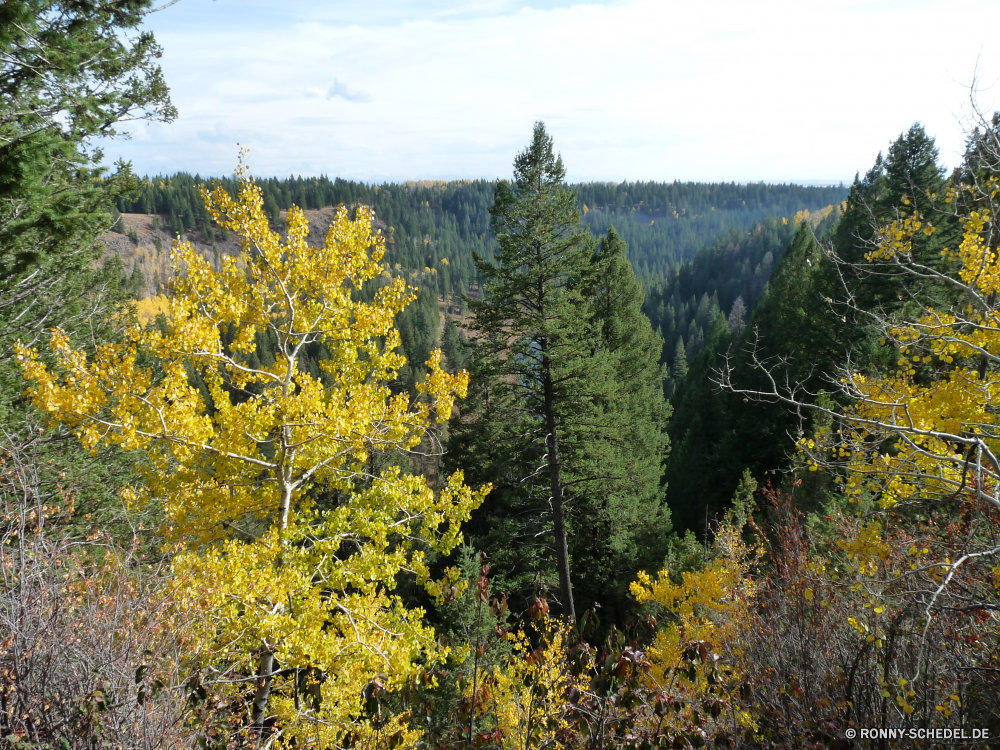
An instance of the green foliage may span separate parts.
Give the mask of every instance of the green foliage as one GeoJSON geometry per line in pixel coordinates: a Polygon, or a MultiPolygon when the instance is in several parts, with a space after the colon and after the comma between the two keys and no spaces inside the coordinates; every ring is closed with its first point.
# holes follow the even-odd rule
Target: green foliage
{"type": "Polygon", "coordinates": [[[661,563],[671,522],[664,506],[660,481],[669,443],[664,430],[672,412],[664,397],[663,382],[665,373],[659,362],[665,343],[642,312],[643,292],[627,258],[627,246],[612,226],[599,243],[587,296],[597,331],[597,350],[610,360],[606,398],[601,400],[587,449],[586,462],[575,473],[587,478],[588,490],[571,511],[571,554],[576,563],[576,589],[585,607],[600,604],[618,609],[626,600],[628,586],[638,570],[661,563]]]}
{"type": "Polygon", "coordinates": [[[719,236],[735,237],[735,242],[748,233],[756,231],[758,224],[766,225],[771,217],[792,217],[804,208],[812,211],[842,202],[848,191],[843,187],[805,187],[790,185],[715,183],[688,183],[624,182],[619,184],[590,183],[574,186],[580,203],[589,207],[584,219],[595,234],[604,234],[613,224],[629,246],[629,257],[637,274],[645,283],[662,282],[670,279],[678,265],[691,259],[697,248],[714,243],[719,236]]]}
{"type": "Polygon", "coordinates": [[[767,217],[749,231],[732,229],[700,248],[690,260],[677,266],[672,274],[651,286],[643,309],[664,338],[665,344],[663,361],[672,366],[668,393],[686,373],[686,368],[704,346],[711,327],[720,314],[729,315],[739,298],[747,309],[751,309],[764,292],[771,276],[795,233],[795,224],[767,217]],[[682,366],[678,368],[678,356],[682,351],[684,355],[682,366]]]}
{"type": "Polygon", "coordinates": [[[667,499],[678,527],[701,531],[726,508],[747,467],[762,482],[769,472],[786,468],[792,440],[799,427],[797,416],[781,404],[761,403],[721,389],[717,384],[719,373],[727,363],[733,368],[732,380],[744,388],[767,390],[767,381],[753,361],[752,352],[769,362],[783,361],[779,375],[817,390],[843,357],[843,339],[835,335],[841,322],[833,315],[817,288],[825,279],[826,260],[811,228],[802,224],[742,332],[734,333],[723,318],[717,316],[705,347],[671,397],[676,411],[668,429],[674,449],[666,466],[667,499]]]}
{"type": "MultiPolygon", "coordinates": [[[[578,208],[588,207],[583,219],[595,235],[604,235],[613,224],[628,246],[628,257],[638,277],[646,283],[671,277],[677,264],[690,259],[700,246],[729,231],[740,237],[770,216],[791,216],[804,209],[816,210],[843,200],[847,191],[841,187],[805,187],[792,185],[625,182],[620,184],[590,183],[570,186],[576,194],[578,208]]],[[[294,204],[312,210],[339,204],[373,206],[380,221],[392,229],[385,260],[408,271],[421,272],[426,266],[439,270],[441,294],[459,296],[478,281],[471,253],[492,259],[497,246],[491,233],[488,209],[494,199],[494,183],[478,180],[371,185],[322,175],[314,178],[295,177],[259,179],[264,196],[266,214],[276,223],[282,211],[294,204]]],[[[195,186],[210,179],[182,173],[143,179],[140,191],[132,198],[121,198],[117,204],[120,211],[178,216],[190,230],[194,225],[213,233],[208,217],[202,213],[195,186]]],[[[220,180],[233,195],[237,184],[229,177],[220,180]]]]}
{"type": "MultiPolygon", "coordinates": [[[[846,189],[754,184],[624,183],[618,185],[595,183],[572,186],[585,223],[595,235],[605,235],[612,226],[627,245],[627,257],[637,277],[652,288],[645,310],[667,340],[666,354],[672,355],[683,338],[690,359],[702,348],[715,305],[728,311],[738,293],[752,306],[792,233],[775,242],[772,215],[792,215],[803,209],[815,210],[843,199],[846,189]],[[735,260],[731,245],[738,247],[735,260]]],[[[449,309],[463,307],[462,295],[478,288],[481,279],[473,260],[474,255],[493,261],[498,246],[490,230],[489,208],[494,198],[495,184],[482,180],[371,185],[321,176],[260,179],[266,213],[275,226],[281,227],[280,212],[295,204],[312,210],[334,205],[371,205],[388,236],[386,262],[395,272],[422,277],[414,283],[423,290],[432,285],[449,309]]],[[[145,178],[135,196],[117,200],[120,211],[163,215],[173,235],[200,231],[205,245],[229,239],[203,211],[196,185],[209,180],[180,172],[170,177],[145,178]]],[[[424,298],[398,322],[410,365],[400,378],[400,387],[410,390],[423,371],[428,333],[440,324],[424,298]]],[[[225,177],[220,183],[235,196],[236,181],[225,177]]],[[[442,341],[447,350],[457,357],[457,349],[442,341]]]]}
{"type": "Polygon", "coordinates": [[[677,337],[677,344],[675,348],[671,373],[675,379],[684,379],[689,371],[689,367],[683,337],[677,337]]]}
{"type": "MultiPolygon", "coordinates": [[[[0,359],[7,382],[10,348],[16,339],[32,343],[42,329],[59,323],[72,334],[78,328],[92,334],[100,322],[92,304],[108,309],[108,290],[93,263],[102,250],[96,239],[113,224],[111,210],[114,198],[135,185],[127,164],[120,164],[114,176],[102,179],[101,152],[91,147],[93,137],[113,135],[115,124],[122,119],[171,119],[175,114],[155,58],[161,53],[151,34],[137,32],[150,0],[128,0],[112,3],[81,3],[52,0],[11,0],[0,5],[0,222],[0,359]]],[[[1,399],[12,398],[8,390],[1,399]]]]}
{"type": "MultiPolygon", "coordinates": [[[[498,244],[496,265],[477,255],[477,268],[483,279],[484,299],[469,300],[476,343],[472,413],[452,427],[458,445],[482,443],[484,439],[501,448],[516,463],[483,469],[505,483],[514,482],[513,498],[501,498],[498,505],[511,502],[535,522],[516,536],[544,539],[554,554],[560,602],[566,615],[574,617],[566,523],[565,468],[573,463],[567,458],[583,448],[587,438],[578,433],[595,411],[594,395],[600,394],[607,358],[592,358],[595,331],[585,295],[595,245],[581,223],[573,195],[563,187],[564,169],[542,124],[538,123],[530,146],[515,159],[513,185],[498,181],[491,217],[498,244]],[[551,516],[545,511],[546,501],[551,504],[551,516]]],[[[520,554],[522,564],[533,556],[520,554]]],[[[491,522],[486,524],[487,533],[494,533],[491,522]]],[[[495,560],[490,544],[485,550],[495,560]]]]}
{"type": "Polygon", "coordinates": [[[470,361],[468,340],[464,332],[449,318],[445,324],[442,340],[442,348],[449,371],[456,372],[468,368],[470,361]]]}
{"type": "MultiPolygon", "coordinates": [[[[885,159],[880,155],[864,179],[856,179],[838,222],[827,221],[814,231],[806,224],[799,225],[785,251],[770,247],[786,239],[791,228],[777,223],[757,235],[750,258],[761,258],[764,248],[777,260],[777,268],[763,289],[745,328],[737,336],[719,319],[683,382],[675,384],[672,400],[675,410],[669,432],[674,447],[666,471],[669,504],[678,527],[700,530],[724,509],[746,466],[762,482],[768,473],[788,468],[793,437],[808,426],[782,404],[763,403],[717,388],[718,372],[728,364],[733,384],[742,389],[769,391],[771,387],[752,357],[769,365],[778,383],[800,384],[803,397],[816,398],[849,360],[854,368],[885,370],[887,351],[878,345],[878,332],[863,313],[864,309],[902,310],[917,287],[911,278],[905,287],[899,269],[883,268],[879,274],[861,273],[846,264],[863,261],[876,227],[909,210],[905,201],[932,216],[939,231],[918,241],[914,257],[933,266],[940,263],[940,248],[955,243],[956,224],[953,217],[938,210],[931,196],[944,191],[943,171],[938,165],[935,143],[918,124],[894,141],[885,159]],[[826,250],[816,235],[826,229],[826,250]],[[853,295],[852,305],[843,304],[847,294],[853,295]]],[[[725,279],[726,257],[721,239],[678,274],[678,287],[716,292],[727,301],[737,292],[753,303],[753,289],[725,279]]],[[[813,479],[797,495],[808,507],[818,507],[826,499],[824,483],[813,479]]],[[[923,292],[933,297],[944,293],[925,282],[923,292]]],[[[673,303],[666,304],[664,321],[669,321],[673,303]]],[[[669,346],[671,333],[663,329],[669,346]]]]}
{"type": "Polygon", "coordinates": [[[613,231],[597,245],[581,222],[572,193],[562,185],[563,168],[542,125],[537,125],[531,146],[516,159],[514,184],[498,183],[492,215],[499,246],[496,264],[477,257],[486,298],[469,300],[474,336],[471,389],[462,418],[453,420],[449,460],[468,466],[473,481],[491,481],[495,488],[469,529],[477,546],[488,553],[500,587],[525,599],[558,587],[562,610],[572,616],[574,595],[585,606],[619,603],[644,547],[638,540],[664,533],[670,524],[660,512],[659,465],[667,446],[660,431],[668,413],[663,402],[659,361],[662,342],[641,313],[642,291],[629,265],[624,241],[613,231]]]}
{"type": "Polygon", "coordinates": [[[152,35],[139,30],[150,0],[123,0],[119,2],[67,2],[60,0],[11,0],[0,4],[0,419],[3,447],[24,457],[26,476],[35,477],[41,501],[76,508],[76,515],[66,513],[58,521],[68,533],[82,536],[97,528],[131,538],[132,530],[117,525],[121,507],[115,490],[132,479],[134,462],[115,450],[85,451],[62,429],[43,433],[36,413],[22,399],[24,384],[11,353],[16,341],[34,345],[45,329],[61,325],[76,345],[89,349],[114,337],[112,317],[125,310],[143,275],[137,268],[130,281],[117,255],[99,266],[101,234],[111,227],[124,232],[114,200],[137,185],[128,165],[120,162],[113,175],[98,166],[103,157],[93,140],[113,135],[118,121],[139,119],[170,120],[175,116],[157,61],[160,51],[152,35]]]}
{"type": "Polygon", "coordinates": [[[396,322],[402,341],[402,348],[408,363],[399,371],[398,380],[405,387],[412,390],[415,382],[421,382],[427,369],[425,364],[429,358],[432,350],[437,347],[440,324],[437,289],[428,283],[419,283],[418,298],[398,315],[396,322]]]}
{"type": "Polygon", "coordinates": [[[150,33],[133,33],[141,22],[149,0],[129,0],[113,3],[72,3],[49,0],[13,0],[0,6],[0,102],[0,301],[3,307],[0,332],[8,347],[10,337],[30,337],[41,326],[74,313],[64,308],[91,284],[81,279],[101,250],[94,240],[113,223],[110,210],[114,197],[134,185],[127,165],[121,165],[111,180],[100,180],[102,170],[95,166],[103,156],[89,144],[93,137],[113,135],[115,122],[123,118],[171,119],[175,113],[155,60],[161,54],[150,33]]]}
{"type": "MultiPolygon", "coordinates": [[[[847,263],[862,264],[871,248],[876,229],[915,212],[932,222],[937,230],[930,236],[920,235],[915,239],[913,260],[936,270],[945,270],[940,251],[946,247],[957,247],[961,240],[961,229],[953,210],[943,211],[946,206],[935,198],[945,191],[944,169],[938,162],[939,154],[933,138],[929,137],[920,124],[916,123],[892,143],[885,158],[880,153],[863,180],[856,177],[847,199],[847,208],[833,235],[836,252],[847,263]]],[[[916,279],[902,269],[879,266],[877,274],[853,269],[847,274],[846,285],[857,298],[856,305],[866,309],[882,307],[888,311],[902,309],[901,302],[915,293],[930,292],[932,300],[944,292],[931,280],[917,285],[916,279]]],[[[857,330],[856,345],[872,334],[869,326],[864,324],[857,330]]],[[[843,297],[839,279],[829,284],[832,298],[843,297]]]]}
{"type": "Polygon", "coordinates": [[[137,263],[134,265],[132,273],[129,279],[128,286],[132,299],[142,299],[146,296],[145,292],[146,284],[146,278],[141,266],[137,263]]]}
{"type": "Polygon", "coordinates": [[[434,610],[439,621],[438,630],[452,649],[445,669],[441,670],[437,682],[429,685],[419,682],[410,699],[422,708],[416,714],[426,716],[425,739],[429,745],[443,745],[447,738],[467,738],[470,726],[474,733],[482,733],[483,727],[476,722],[472,707],[472,696],[475,691],[477,704],[490,701],[489,688],[483,689],[493,671],[512,659],[512,644],[508,638],[509,616],[506,600],[495,592],[489,577],[491,569],[484,556],[467,543],[456,551],[456,566],[461,575],[459,586],[464,584],[465,591],[449,598],[434,610]]]}

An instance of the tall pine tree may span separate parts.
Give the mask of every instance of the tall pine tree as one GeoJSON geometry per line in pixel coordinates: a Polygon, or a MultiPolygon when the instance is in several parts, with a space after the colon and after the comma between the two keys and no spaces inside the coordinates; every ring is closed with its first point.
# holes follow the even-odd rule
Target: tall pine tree
{"type": "Polygon", "coordinates": [[[584,450],[570,468],[574,476],[582,480],[583,490],[571,512],[570,550],[574,565],[577,598],[586,604],[625,605],[629,585],[638,571],[662,565],[670,524],[661,478],[669,444],[665,429],[672,410],[664,397],[664,369],[660,363],[664,342],[642,311],[643,291],[628,260],[626,244],[612,226],[598,245],[591,272],[593,283],[587,295],[594,317],[595,353],[609,360],[609,398],[596,402],[597,414],[581,415],[595,421],[584,450]]]}
{"type": "Polygon", "coordinates": [[[451,461],[474,467],[496,487],[470,530],[508,584],[525,592],[549,587],[554,566],[562,611],[572,619],[576,613],[573,579],[583,581],[588,605],[604,597],[603,586],[628,573],[621,561],[637,559],[636,538],[651,529],[666,530],[666,519],[660,513],[660,461],[666,445],[660,431],[665,415],[658,362],[663,343],[641,315],[641,292],[625,257],[624,242],[612,234],[598,247],[581,221],[574,195],[563,186],[565,170],[542,123],[535,126],[532,142],[515,160],[513,184],[498,182],[491,217],[499,248],[495,264],[477,257],[476,264],[483,279],[484,298],[469,300],[475,343],[468,414],[452,423],[451,461]]]}

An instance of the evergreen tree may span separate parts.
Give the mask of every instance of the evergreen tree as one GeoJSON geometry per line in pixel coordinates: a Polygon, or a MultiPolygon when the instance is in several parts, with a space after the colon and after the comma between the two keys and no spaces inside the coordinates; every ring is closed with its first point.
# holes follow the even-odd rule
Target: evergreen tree
{"type": "Polygon", "coordinates": [[[133,534],[113,520],[122,504],[116,490],[133,479],[134,460],[111,448],[93,452],[68,439],[68,430],[41,431],[37,412],[23,399],[24,381],[11,351],[15,342],[32,345],[51,327],[60,326],[74,344],[88,349],[109,339],[131,292],[121,259],[113,255],[100,266],[102,233],[112,226],[114,201],[138,187],[128,165],[120,162],[112,175],[99,165],[103,156],[94,141],[114,134],[118,121],[142,119],[168,121],[176,115],[156,60],[161,52],[152,34],[139,29],[152,3],[148,0],[123,0],[119,2],[67,2],[63,0],[6,0],[0,6],[0,331],[0,452],[21,450],[31,464],[20,469],[48,493],[56,489],[74,500],[77,513],[59,521],[82,539],[92,525],[112,534],[133,534]]]}
{"type": "Polygon", "coordinates": [[[838,321],[820,295],[825,271],[824,254],[810,227],[803,223],[780,261],[764,297],[756,305],[746,326],[736,332],[720,310],[709,331],[704,349],[692,362],[687,376],[678,382],[671,399],[675,412],[668,431],[673,445],[666,472],[668,502],[677,527],[705,532],[705,524],[723,513],[746,468],[762,483],[767,472],[785,468],[798,418],[781,404],[762,404],[718,388],[716,382],[727,359],[733,369],[732,380],[742,387],[765,389],[767,384],[749,356],[748,349],[758,346],[757,356],[770,362],[784,362],[784,368],[777,377],[806,382],[814,392],[823,387],[825,374],[832,371],[845,348],[834,323],[838,321]]]}
{"type": "MultiPolygon", "coordinates": [[[[856,177],[846,202],[846,209],[836,229],[834,243],[838,256],[850,264],[863,265],[877,228],[916,211],[938,228],[931,236],[920,235],[914,242],[913,260],[934,267],[940,267],[943,247],[957,247],[960,241],[960,228],[952,211],[942,212],[936,197],[944,195],[945,185],[944,170],[938,162],[939,152],[934,141],[918,122],[892,142],[885,158],[880,154],[862,181],[856,177]]],[[[856,304],[864,309],[897,308],[904,291],[904,278],[912,285],[912,276],[901,269],[881,267],[878,273],[860,273],[848,267],[845,279],[852,294],[857,296],[856,304]]],[[[835,299],[843,297],[840,276],[829,281],[828,295],[835,299]]],[[[872,336],[868,325],[856,326],[855,338],[872,336]]]]}
{"type": "Polygon", "coordinates": [[[628,599],[628,586],[639,569],[661,566],[671,522],[663,500],[662,474],[669,443],[665,430],[671,410],[664,397],[664,370],[660,363],[664,342],[642,311],[643,292],[629,262],[625,243],[612,226],[599,243],[592,270],[593,286],[586,292],[593,312],[598,351],[610,360],[610,398],[598,402],[599,412],[593,417],[599,425],[581,455],[587,459],[587,468],[574,467],[576,476],[589,476],[587,491],[571,510],[570,552],[575,564],[576,599],[589,606],[594,603],[613,604],[619,611],[628,599]]]}
{"type": "Polygon", "coordinates": [[[446,322],[442,338],[442,349],[450,372],[457,372],[467,368],[469,364],[469,356],[467,350],[467,338],[450,317],[446,322]]]}
{"type": "Polygon", "coordinates": [[[134,262],[133,270],[128,282],[128,288],[133,299],[141,299],[145,296],[146,280],[145,276],[138,262],[134,262]]]}
{"type": "Polygon", "coordinates": [[[542,123],[537,123],[530,146],[515,158],[513,185],[498,181],[490,217],[499,247],[496,265],[476,256],[476,266],[484,281],[485,300],[469,300],[474,317],[471,327],[477,333],[477,355],[481,362],[475,374],[493,379],[493,392],[505,412],[492,428],[500,431],[499,442],[510,444],[531,470],[523,477],[526,503],[534,504],[534,516],[551,504],[551,541],[555,552],[560,602],[565,614],[575,620],[566,518],[567,486],[563,462],[572,447],[566,440],[592,398],[594,370],[588,367],[591,319],[584,292],[594,250],[592,238],[582,225],[573,194],[563,187],[565,170],[542,123]],[[524,480],[544,474],[546,483],[524,480]]]}
{"type": "Polygon", "coordinates": [[[666,444],[657,431],[664,417],[658,360],[662,343],[641,315],[641,291],[626,261],[624,243],[614,234],[597,246],[581,222],[574,195],[563,186],[564,168],[542,123],[538,123],[530,146],[515,159],[513,184],[498,182],[491,214],[499,248],[495,264],[477,256],[476,266],[483,279],[484,299],[469,299],[475,341],[468,415],[453,421],[449,461],[476,467],[474,481],[489,479],[496,488],[470,529],[480,547],[486,549],[499,577],[522,590],[549,585],[553,561],[563,613],[575,619],[574,577],[582,582],[588,603],[609,597],[600,587],[626,574],[625,560],[636,558],[636,538],[644,521],[655,529],[660,518],[659,463],[666,444]]]}
{"type": "MultiPolygon", "coordinates": [[[[829,388],[844,360],[863,370],[885,371],[887,349],[878,345],[880,333],[865,314],[855,315],[856,308],[901,311],[915,290],[912,274],[886,264],[877,274],[858,270],[877,228],[915,209],[938,228],[930,237],[920,234],[914,243],[913,260],[932,266],[941,263],[941,248],[957,246],[958,225],[932,196],[945,194],[945,184],[936,146],[918,123],[892,143],[885,157],[880,154],[864,178],[856,178],[839,221],[819,224],[818,233],[827,227],[826,251],[809,225],[802,222],[779,262],[742,333],[732,324],[708,333],[704,351],[692,360],[689,374],[676,386],[671,399],[675,412],[669,428],[673,447],[666,473],[668,501],[677,527],[699,529],[725,507],[745,467],[761,482],[767,472],[787,468],[793,437],[800,428],[799,417],[781,405],[750,402],[731,392],[720,392],[715,382],[727,356],[733,384],[740,388],[767,390],[771,387],[746,351],[756,346],[758,358],[776,367],[772,375],[781,383],[801,383],[813,395],[829,388]],[[851,304],[843,304],[848,293],[853,296],[851,304]]],[[[944,292],[930,279],[922,291],[931,298],[944,292]]],[[[819,504],[821,497],[800,491],[799,500],[819,504]]]]}
{"type": "Polygon", "coordinates": [[[683,379],[687,374],[689,369],[683,337],[678,337],[673,360],[673,378],[676,380],[683,379]]]}
{"type": "Polygon", "coordinates": [[[745,326],[746,318],[746,306],[742,297],[737,297],[732,307],[729,315],[727,319],[727,323],[731,333],[738,335],[745,326]]]}
{"type": "Polygon", "coordinates": [[[23,387],[12,365],[11,348],[15,341],[32,344],[44,329],[60,324],[73,336],[79,329],[92,339],[109,307],[122,301],[111,296],[118,283],[94,266],[102,251],[98,237],[112,225],[114,199],[138,186],[127,165],[121,164],[113,176],[100,167],[101,153],[93,148],[93,139],[114,135],[118,120],[150,119],[171,120],[175,114],[156,59],[161,53],[151,33],[133,33],[143,21],[151,0],[129,0],[113,3],[82,3],[59,0],[10,0],[0,3],[0,275],[0,419],[9,399],[19,397],[23,387]],[[97,300],[98,315],[93,314],[92,300],[97,300]]]}

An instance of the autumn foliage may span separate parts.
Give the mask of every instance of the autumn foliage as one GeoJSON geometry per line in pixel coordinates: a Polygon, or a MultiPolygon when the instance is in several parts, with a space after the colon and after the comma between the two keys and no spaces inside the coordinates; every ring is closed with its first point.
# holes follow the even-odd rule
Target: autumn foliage
{"type": "MultiPolygon", "coordinates": [[[[339,208],[321,246],[311,246],[305,213],[292,207],[281,235],[271,228],[260,191],[241,165],[237,196],[218,185],[201,193],[213,222],[242,239],[242,253],[212,264],[182,240],[174,244],[172,293],[115,318],[115,334],[88,351],[54,328],[48,351],[17,346],[32,405],[55,427],[69,428],[90,452],[110,447],[140,455],[136,477],[120,493],[125,518],[140,510],[161,516],[154,538],[135,525],[130,548],[94,528],[81,547],[47,537],[47,519],[68,514],[71,503],[47,506],[16,471],[1,479],[34,503],[8,504],[0,537],[6,592],[0,596],[0,718],[16,743],[45,743],[73,731],[86,743],[124,741],[135,747],[456,748],[840,748],[853,728],[985,728],[1000,737],[1000,533],[1000,252],[995,229],[999,164],[913,206],[908,198],[875,228],[863,262],[849,263],[814,241],[801,257],[845,278],[876,278],[866,295],[891,289],[899,304],[870,310],[847,281],[845,306],[877,331],[879,352],[861,369],[846,363],[823,394],[779,385],[772,362],[754,358],[766,390],[751,390],[719,370],[717,384],[746,398],[781,403],[815,415],[790,442],[792,469],[760,490],[748,470],[727,512],[705,522],[703,538],[671,536],[666,560],[631,582],[629,612],[553,615],[540,577],[523,607],[492,589],[487,555],[461,543],[463,527],[492,487],[470,488],[461,469],[445,477],[416,471],[447,444],[447,422],[470,384],[467,372],[448,372],[437,349],[426,360],[427,376],[411,390],[397,379],[406,362],[395,321],[417,292],[384,263],[385,242],[368,207],[339,208]],[[961,238],[929,258],[929,239],[950,222],[961,238]],[[103,660],[101,680],[79,665],[103,660]]],[[[489,422],[472,421],[478,448],[503,465],[511,457],[490,441],[489,422]]],[[[542,476],[558,456],[545,431],[531,476],[542,476]]],[[[748,343],[753,316],[725,330],[731,341],[748,343]]],[[[527,365],[499,381],[508,386],[538,375],[527,365]]],[[[591,392],[589,409],[613,411],[614,399],[591,392]]],[[[622,453],[606,454],[596,466],[625,465],[622,453]]],[[[563,541],[560,565],[580,565],[563,541]]],[[[503,492],[519,497],[526,485],[510,481],[503,492]]]]}
{"type": "Polygon", "coordinates": [[[187,244],[178,241],[172,255],[178,277],[164,326],[129,326],[90,357],[73,349],[59,330],[50,338],[57,366],[47,367],[33,350],[19,349],[34,404],[54,420],[70,425],[87,447],[106,441],[147,454],[148,468],[140,486],[123,494],[128,504],[159,501],[165,515],[165,533],[176,544],[171,585],[176,608],[198,619],[197,649],[186,665],[189,687],[206,706],[243,706],[209,732],[219,738],[245,731],[324,748],[375,734],[410,737],[401,715],[382,721],[365,710],[366,690],[393,691],[409,677],[416,659],[435,660],[439,650],[419,611],[407,608],[393,592],[397,574],[407,570],[434,595],[441,591],[424,562],[429,551],[448,553],[461,539],[460,526],[487,490],[471,491],[457,471],[436,489],[398,463],[373,472],[373,456],[416,448],[431,420],[445,421],[456,398],[465,392],[467,376],[445,374],[435,351],[417,401],[388,387],[403,363],[393,317],[414,297],[414,291],[382,270],[383,239],[372,227],[371,212],[359,207],[353,219],[342,207],[320,248],[307,245],[308,227],[302,211],[292,210],[285,239],[271,230],[263,213],[260,192],[244,173],[240,194],[235,199],[220,187],[203,195],[218,224],[242,236],[244,253],[216,270],[187,244]],[[309,346],[323,347],[320,379],[299,369],[299,355],[309,346]],[[251,356],[260,335],[278,341],[275,361],[262,364],[251,356]]]}

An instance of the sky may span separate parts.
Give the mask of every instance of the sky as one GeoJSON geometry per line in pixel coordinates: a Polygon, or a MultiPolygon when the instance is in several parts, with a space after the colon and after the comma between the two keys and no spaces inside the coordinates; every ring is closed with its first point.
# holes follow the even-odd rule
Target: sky
{"type": "Polygon", "coordinates": [[[180,116],[172,123],[136,123],[130,140],[117,139],[104,145],[108,161],[124,156],[139,174],[199,173],[203,176],[230,174],[237,163],[238,143],[250,149],[249,166],[255,176],[325,175],[370,181],[508,177],[514,155],[528,143],[534,121],[543,120],[563,157],[570,181],[621,180],[845,183],[870,167],[877,153],[917,120],[937,139],[945,165],[956,165],[970,121],[970,85],[978,81],[977,103],[986,112],[1000,106],[1000,0],[697,0],[623,0],[583,4],[569,0],[181,0],[147,18],[163,50],[162,67],[180,116]]]}

